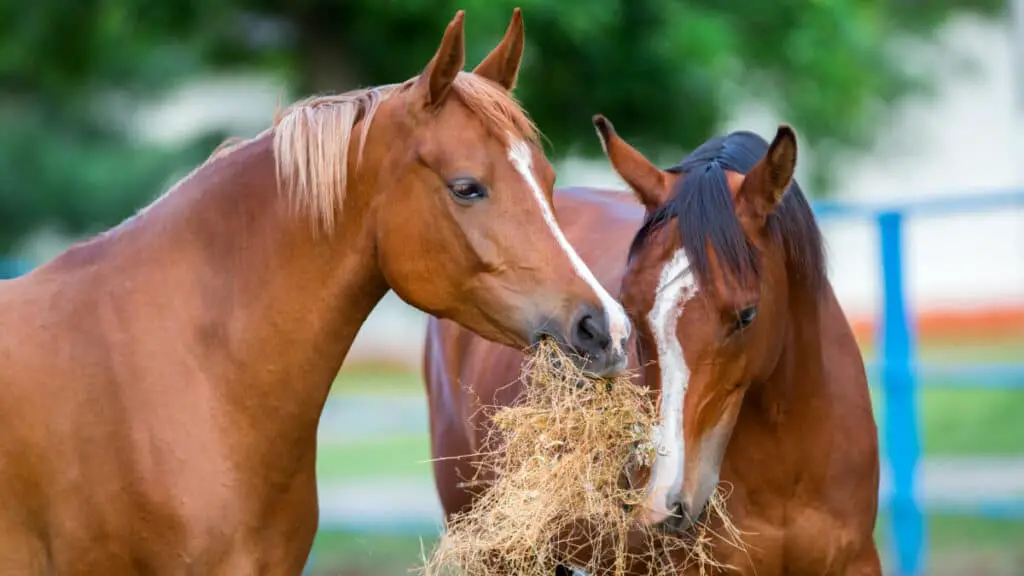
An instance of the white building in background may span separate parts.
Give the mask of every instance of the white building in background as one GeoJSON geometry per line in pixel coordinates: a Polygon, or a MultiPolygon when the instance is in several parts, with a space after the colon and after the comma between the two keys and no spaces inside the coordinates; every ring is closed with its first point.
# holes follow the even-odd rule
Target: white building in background
{"type": "MultiPolygon", "coordinates": [[[[961,17],[946,28],[939,47],[909,50],[905,57],[938,69],[938,97],[935,101],[907,103],[896,117],[899,121],[885,128],[874,152],[849,158],[836,166],[844,199],[856,201],[890,201],[948,194],[982,193],[993,188],[1011,188],[1024,186],[1024,126],[1015,110],[1012,37],[1008,25],[996,26],[961,17]],[[949,50],[955,50],[962,58],[949,58],[949,50]]],[[[915,308],[990,306],[995,303],[1024,305],[1024,209],[911,221],[907,233],[907,284],[915,308]]],[[[165,142],[187,137],[215,123],[238,135],[253,135],[268,125],[278,104],[285,104],[285,89],[274,80],[252,75],[206,79],[182,88],[162,102],[139,109],[132,122],[139,138],[165,142]]],[[[829,222],[823,225],[829,250],[830,274],[841,302],[852,317],[874,314],[879,296],[877,237],[872,223],[829,222]]],[[[390,293],[367,321],[351,351],[349,362],[377,358],[419,365],[423,341],[409,334],[422,334],[426,318],[390,293]]],[[[570,159],[559,164],[559,183],[625,188],[605,162],[570,159]]],[[[779,118],[754,104],[731,120],[723,129],[748,128],[767,136],[773,133],[779,118]]],[[[39,251],[42,245],[37,243],[34,260],[64,246],[58,241],[39,251]]]]}

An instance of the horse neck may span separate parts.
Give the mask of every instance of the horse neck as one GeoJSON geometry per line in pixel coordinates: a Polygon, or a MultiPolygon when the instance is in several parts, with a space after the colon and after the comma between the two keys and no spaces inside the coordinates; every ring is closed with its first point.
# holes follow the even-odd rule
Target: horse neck
{"type": "Polygon", "coordinates": [[[747,399],[759,404],[759,411],[772,422],[789,417],[800,417],[800,407],[812,405],[825,389],[825,375],[822,340],[822,318],[829,300],[834,298],[831,287],[826,281],[826,287],[822,294],[813,295],[804,290],[796,290],[790,294],[787,304],[783,343],[775,368],[765,380],[753,385],[747,399]]]}
{"type": "Polygon", "coordinates": [[[176,291],[175,301],[184,304],[174,310],[204,333],[217,336],[201,343],[204,374],[215,374],[202,385],[220,388],[216,395],[253,419],[269,438],[298,434],[313,435],[331,385],[361,325],[389,288],[377,268],[368,202],[362,202],[357,182],[348,192],[347,210],[330,235],[316,232],[311,220],[294,212],[285,195],[278,193],[271,133],[266,134],[212,160],[140,218],[141,237],[142,257],[160,262],[161,251],[169,261],[186,264],[166,268],[178,271],[178,277],[165,276],[163,284],[176,291]]]}

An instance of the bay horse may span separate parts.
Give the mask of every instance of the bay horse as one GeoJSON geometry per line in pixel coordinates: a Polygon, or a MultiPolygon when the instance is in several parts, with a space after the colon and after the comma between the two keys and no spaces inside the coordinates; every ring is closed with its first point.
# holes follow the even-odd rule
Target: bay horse
{"type": "MultiPolygon", "coordinates": [[[[714,557],[741,575],[879,575],[882,569],[873,538],[880,478],[877,436],[862,356],[827,276],[823,240],[807,200],[793,178],[797,149],[795,133],[783,124],[770,144],[754,133],[740,131],[709,139],[673,168],[659,170],[617,134],[609,120],[596,115],[594,123],[610,163],[636,196],[585,188],[557,189],[554,206],[569,239],[605,286],[619,295],[636,329],[630,345],[634,380],[655,394],[662,424],[654,437],[659,451],[649,469],[623,475],[636,486],[645,488],[645,501],[633,511],[639,523],[685,533],[700,516],[719,482],[728,488],[727,510],[743,535],[744,551],[718,539],[714,544],[714,557]]],[[[485,437],[484,407],[510,405],[520,392],[521,352],[484,339],[448,321],[432,318],[428,324],[424,365],[436,486],[447,515],[470,508],[480,488],[459,484],[476,473],[472,457],[485,437]]]]}
{"type": "Polygon", "coordinates": [[[524,346],[545,333],[588,355],[587,369],[597,374],[621,371],[631,324],[619,304],[601,287],[565,238],[552,212],[553,171],[529,118],[512,97],[524,44],[522,17],[517,9],[501,43],[471,72],[464,72],[463,12],[457,13],[424,71],[404,83],[303,100],[281,113],[272,127],[252,139],[221,148],[162,197],[113,229],[76,245],[22,278],[0,283],[0,385],[0,574],[300,574],[319,526],[315,467],[318,423],[329,389],[361,324],[389,289],[412,305],[509,345],[524,346]]]}

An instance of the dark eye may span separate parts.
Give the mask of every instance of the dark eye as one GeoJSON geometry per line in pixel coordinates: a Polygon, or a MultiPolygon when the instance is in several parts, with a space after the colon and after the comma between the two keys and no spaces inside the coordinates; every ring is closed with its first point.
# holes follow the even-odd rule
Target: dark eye
{"type": "Polygon", "coordinates": [[[741,310],[737,315],[735,322],[732,328],[732,332],[737,332],[746,328],[753,322],[757,315],[757,308],[753,306],[741,310]]]}
{"type": "Polygon", "coordinates": [[[459,178],[448,183],[448,188],[453,197],[458,201],[463,202],[469,202],[479,200],[487,197],[487,189],[479,182],[471,178],[459,178]]]}

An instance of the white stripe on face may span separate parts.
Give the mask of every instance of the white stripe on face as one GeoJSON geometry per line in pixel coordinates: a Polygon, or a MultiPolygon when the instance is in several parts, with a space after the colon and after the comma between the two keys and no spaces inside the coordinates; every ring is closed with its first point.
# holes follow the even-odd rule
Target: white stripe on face
{"type": "Polygon", "coordinates": [[[554,215],[532,170],[532,150],[526,142],[510,137],[509,158],[515,168],[525,180],[540,208],[544,219],[559,245],[566,254],[577,275],[587,283],[597,296],[603,307],[608,321],[613,350],[616,354],[624,354],[623,348],[630,333],[630,324],[622,306],[603,288],[566,238],[556,221],[554,215]]]}
{"type": "Polygon", "coordinates": [[[648,321],[654,334],[661,380],[660,393],[660,425],[656,432],[655,444],[659,449],[653,463],[644,507],[647,521],[658,524],[673,513],[669,499],[677,497],[682,488],[685,450],[683,434],[683,403],[690,376],[677,333],[677,323],[686,305],[697,293],[696,281],[684,249],[679,249],[662,269],[653,306],[648,315],[648,321]]]}
{"type": "Polygon", "coordinates": [[[718,484],[721,464],[732,433],[734,420],[726,418],[721,421],[710,431],[705,434],[699,441],[698,470],[695,489],[687,486],[687,490],[692,492],[686,502],[687,508],[692,514],[696,515],[705,508],[718,484]]]}

